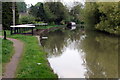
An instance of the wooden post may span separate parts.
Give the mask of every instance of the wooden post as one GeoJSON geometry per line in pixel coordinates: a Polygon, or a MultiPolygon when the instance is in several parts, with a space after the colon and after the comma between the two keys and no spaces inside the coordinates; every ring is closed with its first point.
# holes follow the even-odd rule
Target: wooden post
{"type": "Polygon", "coordinates": [[[4,29],[4,38],[6,41],[6,31],[4,29]]]}
{"type": "Polygon", "coordinates": [[[11,36],[13,34],[12,31],[12,26],[11,29],[11,36]]]}
{"type": "Polygon", "coordinates": [[[20,33],[20,28],[18,28],[18,33],[20,33]]]}
{"type": "Polygon", "coordinates": [[[16,34],[16,28],[14,28],[14,34],[16,34]]]}
{"type": "Polygon", "coordinates": [[[33,34],[33,26],[32,28],[32,36],[33,34]]]}
{"type": "Polygon", "coordinates": [[[20,33],[18,31],[18,27],[17,29],[17,33],[20,33]]]}
{"type": "Polygon", "coordinates": [[[20,28],[18,28],[18,33],[20,33],[20,28]]]}

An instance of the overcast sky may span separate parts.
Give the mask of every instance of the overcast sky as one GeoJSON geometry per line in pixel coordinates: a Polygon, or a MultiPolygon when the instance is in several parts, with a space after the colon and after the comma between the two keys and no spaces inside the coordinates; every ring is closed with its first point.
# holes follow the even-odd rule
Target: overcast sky
{"type": "MultiPolygon", "coordinates": [[[[73,2],[80,2],[84,4],[84,1],[86,0],[60,0],[68,6],[71,6],[73,2]]],[[[25,0],[26,4],[30,4],[34,5],[38,2],[43,2],[47,0],[25,0]]]]}

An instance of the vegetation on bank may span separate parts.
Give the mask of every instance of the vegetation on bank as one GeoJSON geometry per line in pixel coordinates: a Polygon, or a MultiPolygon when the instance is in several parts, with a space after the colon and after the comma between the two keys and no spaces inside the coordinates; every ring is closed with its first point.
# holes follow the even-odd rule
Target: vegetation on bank
{"type": "Polygon", "coordinates": [[[52,70],[49,65],[47,59],[46,55],[48,54],[44,52],[41,46],[39,46],[37,38],[33,36],[16,35],[12,35],[11,38],[19,39],[19,40],[23,41],[25,45],[24,48],[24,52],[22,56],[19,64],[18,67],[16,75],[17,78],[57,78],[57,75],[52,72],[52,70]]]}
{"type": "Polygon", "coordinates": [[[98,30],[104,31],[112,34],[120,35],[120,7],[119,9],[120,5],[120,2],[109,2],[101,3],[103,2],[99,3],[96,2],[92,3],[89,2],[85,4],[84,12],[83,16],[84,14],[84,21],[86,24],[88,28],[98,30]]]}

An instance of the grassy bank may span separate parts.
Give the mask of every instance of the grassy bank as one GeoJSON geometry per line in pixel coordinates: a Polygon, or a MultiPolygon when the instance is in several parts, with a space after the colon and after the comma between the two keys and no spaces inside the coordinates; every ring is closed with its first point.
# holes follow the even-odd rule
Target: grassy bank
{"type": "Polygon", "coordinates": [[[14,52],[13,46],[13,42],[8,40],[1,39],[2,41],[2,62],[3,66],[2,64],[3,70],[4,73],[4,68],[5,64],[9,62],[11,57],[12,57],[12,56],[14,52]]]}
{"type": "Polygon", "coordinates": [[[17,78],[57,78],[57,74],[56,76],[52,71],[52,70],[48,64],[47,58],[46,57],[46,53],[43,51],[42,46],[41,48],[38,44],[38,41],[36,37],[32,36],[16,35],[14,35],[10,37],[23,41],[25,45],[24,52],[21,59],[20,63],[19,63],[16,75],[17,78]]]}

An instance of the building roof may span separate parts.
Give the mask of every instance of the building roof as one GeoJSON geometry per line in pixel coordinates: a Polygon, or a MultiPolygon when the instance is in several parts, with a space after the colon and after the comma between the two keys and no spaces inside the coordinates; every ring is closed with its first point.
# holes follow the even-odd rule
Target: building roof
{"type": "Polygon", "coordinates": [[[31,24],[26,24],[24,25],[16,25],[15,26],[13,25],[9,27],[36,27],[31,24]]]}

